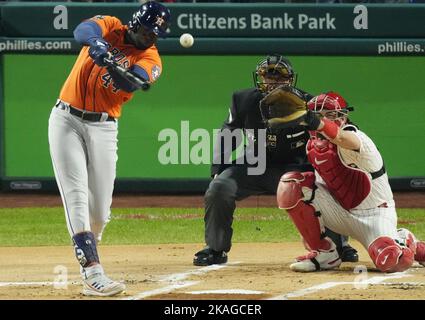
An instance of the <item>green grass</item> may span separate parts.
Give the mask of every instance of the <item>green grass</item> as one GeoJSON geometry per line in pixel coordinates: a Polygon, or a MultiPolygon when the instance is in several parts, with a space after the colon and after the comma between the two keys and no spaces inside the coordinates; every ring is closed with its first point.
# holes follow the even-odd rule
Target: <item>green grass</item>
{"type": "MultiPolygon", "coordinates": [[[[147,244],[170,243],[203,243],[204,237],[203,208],[147,208],[133,209],[112,209],[112,219],[105,230],[102,243],[107,245],[118,244],[147,244]]],[[[66,227],[65,219],[62,208],[16,208],[14,209],[0,209],[0,246],[34,246],[67,245],[71,243],[66,227]]],[[[297,241],[299,237],[292,223],[285,212],[272,208],[242,208],[237,210],[235,214],[233,242],[272,242],[297,241]]],[[[407,227],[419,238],[425,239],[425,209],[398,209],[400,227],[407,227]]]]}

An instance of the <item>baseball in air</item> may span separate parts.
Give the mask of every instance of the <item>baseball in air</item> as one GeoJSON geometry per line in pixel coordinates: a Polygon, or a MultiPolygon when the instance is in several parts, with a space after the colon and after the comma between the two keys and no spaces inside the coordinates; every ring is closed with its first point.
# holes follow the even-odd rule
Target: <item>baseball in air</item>
{"type": "Polygon", "coordinates": [[[194,41],[194,39],[192,35],[188,33],[185,33],[180,36],[180,43],[182,47],[187,48],[191,47],[193,45],[194,41]]]}

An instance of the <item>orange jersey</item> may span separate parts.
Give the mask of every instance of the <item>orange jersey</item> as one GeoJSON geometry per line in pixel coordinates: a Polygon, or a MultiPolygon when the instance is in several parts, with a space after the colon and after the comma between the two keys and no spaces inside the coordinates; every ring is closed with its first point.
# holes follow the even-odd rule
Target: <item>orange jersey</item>
{"type": "MultiPolygon", "coordinates": [[[[89,55],[89,46],[84,46],[81,50],[79,55],[70,73],[61,90],[59,98],[77,108],[83,110],[97,112],[106,112],[111,116],[117,118],[121,115],[121,106],[126,102],[132,98],[133,94],[121,90],[114,86],[114,81],[106,68],[96,65],[93,60],[89,55]]],[[[162,63],[157,48],[153,46],[145,50],[141,50],[130,44],[124,43],[124,37],[127,30],[127,26],[123,25],[119,19],[111,16],[97,16],[89,20],[95,21],[101,28],[103,38],[111,44],[109,50],[117,63],[126,68],[136,64],[145,70],[150,77],[149,81],[154,82],[159,76],[162,70],[162,63]]]]}

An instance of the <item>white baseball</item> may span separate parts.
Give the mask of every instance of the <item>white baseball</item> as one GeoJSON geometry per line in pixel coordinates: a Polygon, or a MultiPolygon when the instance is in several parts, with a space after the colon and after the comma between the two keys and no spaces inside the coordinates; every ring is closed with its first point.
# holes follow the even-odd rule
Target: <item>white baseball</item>
{"type": "Polygon", "coordinates": [[[188,33],[185,33],[180,36],[180,43],[182,47],[187,48],[191,47],[193,45],[194,41],[194,39],[192,35],[188,33]]]}

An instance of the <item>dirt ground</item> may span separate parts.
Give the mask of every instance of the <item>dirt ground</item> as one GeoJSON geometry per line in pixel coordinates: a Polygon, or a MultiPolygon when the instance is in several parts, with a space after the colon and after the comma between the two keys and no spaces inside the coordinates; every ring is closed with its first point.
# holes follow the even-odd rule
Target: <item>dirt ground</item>
{"type": "MultiPolygon", "coordinates": [[[[196,267],[192,265],[193,254],[202,248],[202,244],[173,244],[126,246],[100,246],[99,250],[102,263],[107,273],[111,278],[124,281],[127,287],[126,293],[109,299],[167,299],[172,300],[201,299],[227,300],[290,299],[355,299],[359,300],[380,299],[425,299],[425,268],[417,265],[406,272],[387,275],[377,272],[364,249],[356,241],[350,241],[360,252],[360,263],[345,263],[337,270],[305,274],[292,272],[288,267],[295,257],[306,252],[300,243],[236,243],[231,250],[228,263],[220,266],[196,267]]],[[[91,299],[81,295],[82,286],[72,247],[0,247],[0,299],[91,299]]],[[[124,195],[114,197],[114,207],[203,207],[202,197],[179,196],[161,197],[124,195]]],[[[0,207],[61,206],[59,196],[2,194],[0,198],[0,207]]],[[[425,207],[425,193],[396,194],[395,198],[399,207],[425,207]]],[[[275,207],[273,196],[261,196],[242,201],[238,206],[255,207],[275,207]]]]}
{"type": "MultiPolygon", "coordinates": [[[[237,299],[249,300],[270,299],[425,299],[425,268],[421,267],[413,268],[406,273],[384,275],[374,270],[365,250],[360,251],[361,261],[355,264],[346,262],[337,270],[305,274],[293,272],[288,268],[294,257],[304,252],[300,243],[240,243],[234,245],[230,254],[228,264],[217,267],[196,267],[192,265],[193,252],[201,248],[201,244],[122,246],[104,246],[99,248],[105,270],[111,278],[124,281],[127,287],[126,293],[109,299],[164,299],[173,300],[196,299],[232,300],[237,299]],[[368,268],[367,273],[358,274],[355,270],[368,268]]],[[[0,299],[89,299],[81,295],[82,286],[72,248],[66,247],[4,248],[0,249],[0,270],[0,299]],[[64,289],[65,280],[59,270],[67,270],[68,284],[64,289]]],[[[353,242],[355,246],[360,249],[358,243],[353,242]]]]}

